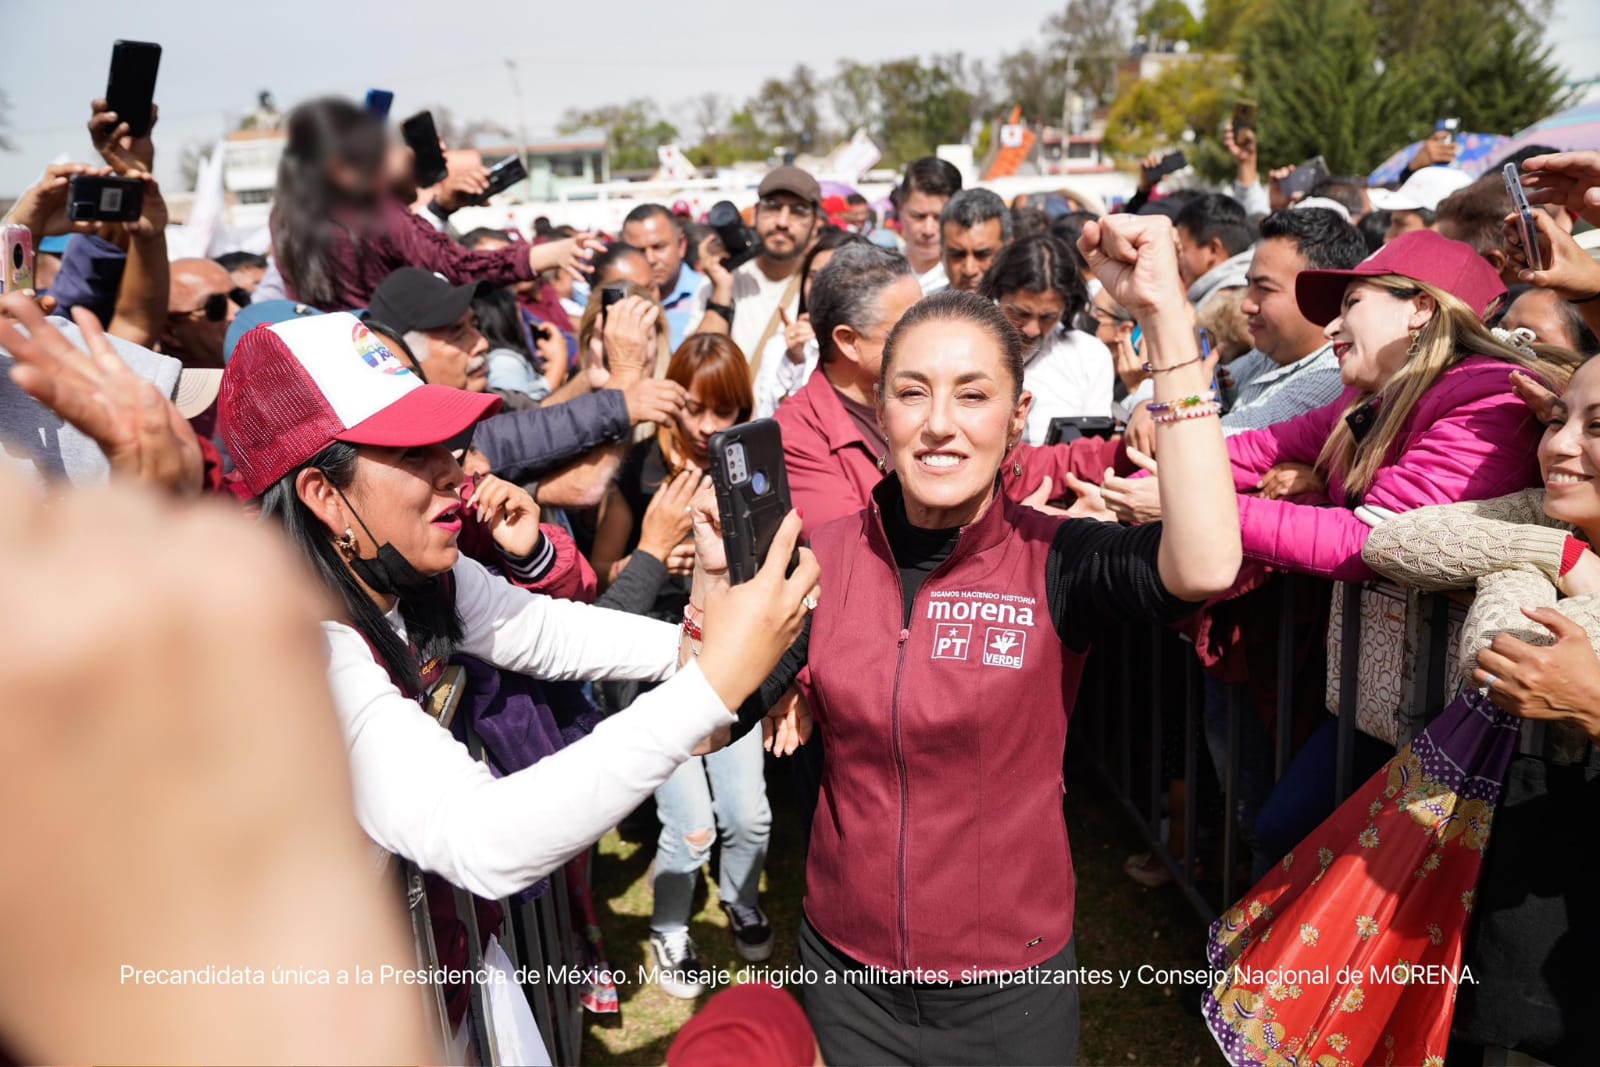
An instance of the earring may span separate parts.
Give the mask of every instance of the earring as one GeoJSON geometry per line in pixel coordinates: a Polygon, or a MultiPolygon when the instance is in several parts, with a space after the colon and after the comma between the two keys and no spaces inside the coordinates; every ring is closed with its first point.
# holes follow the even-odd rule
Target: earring
{"type": "Polygon", "coordinates": [[[1411,342],[1406,354],[1408,360],[1418,355],[1420,351],[1420,344],[1421,330],[1414,329],[1409,332],[1411,342]]]}
{"type": "Polygon", "coordinates": [[[354,555],[356,548],[356,541],[352,529],[347,527],[342,536],[335,539],[335,546],[342,553],[346,555],[354,555]]]}

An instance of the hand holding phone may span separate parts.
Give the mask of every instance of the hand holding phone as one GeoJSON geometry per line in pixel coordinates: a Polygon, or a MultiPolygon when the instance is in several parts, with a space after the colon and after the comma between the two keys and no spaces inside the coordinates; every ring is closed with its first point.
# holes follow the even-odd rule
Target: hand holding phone
{"type": "Polygon", "coordinates": [[[433,186],[444,180],[449,172],[432,115],[430,111],[421,111],[402,122],[402,136],[405,142],[413,151],[415,162],[415,178],[419,187],[425,188],[433,186]]]}
{"type": "Polygon", "coordinates": [[[710,473],[715,487],[730,581],[736,585],[752,579],[765,561],[776,532],[791,509],[781,431],[775,419],[758,419],[714,434],[709,443],[710,473]]]}
{"type": "Polygon", "coordinates": [[[119,40],[114,42],[105,100],[109,110],[116,113],[119,121],[128,125],[128,134],[136,139],[148,136],[154,119],[153,104],[155,87],[162,49],[159,43],[119,40]]]}
{"type": "Polygon", "coordinates": [[[1329,177],[1329,171],[1324,157],[1319,155],[1299,165],[1279,183],[1282,194],[1291,201],[1303,197],[1329,177]]]}
{"type": "Polygon", "coordinates": [[[77,174],[70,177],[68,184],[67,219],[73,222],[135,222],[141,218],[144,199],[145,181],[140,177],[104,176],[77,174]]]}
{"type": "Polygon", "coordinates": [[[1538,228],[1527,197],[1521,183],[1517,165],[1513,162],[1507,162],[1502,169],[1502,177],[1512,202],[1525,259],[1530,270],[1544,270],[1538,242],[1538,228]]]}
{"type": "Polygon", "coordinates": [[[1143,168],[1144,188],[1151,188],[1164,177],[1170,174],[1182,169],[1188,165],[1185,153],[1180,150],[1169,153],[1163,157],[1156,166],[1143,168]]]}
{"type": "Polygon", "coordinates": [[[7,294],[23,290],[31,290],[34,286],[34,256],[31,231],[25,225],[7,224],[0,227],[0,294],[7,294]]]}
{"type": "Polygon", "coordinates": [[[512,155],[488,170],[487,188],[475,198],[475,204],[485,204],[494,196],[528,177],[527,172],[520,158],[512,155]]]}

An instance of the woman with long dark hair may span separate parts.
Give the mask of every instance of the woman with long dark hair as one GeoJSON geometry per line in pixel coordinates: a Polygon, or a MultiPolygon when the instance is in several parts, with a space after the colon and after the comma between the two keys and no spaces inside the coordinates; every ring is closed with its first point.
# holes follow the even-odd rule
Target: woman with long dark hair
{"type": "Polygon", "coordinates": [[[481,251],[467,250],[414,214],[390,190],[386,175],[387,135],[382,123],[351,101],[325,97],[296,107],[287,118],[288,142],[281,158],[270,223],[275,260],[289,297],[327,311],[366,307],[375,288],[397,268],[408,265],[445,275],[454,285],[482,280],[500,286],[533,279],[543,270],[558,268],[580,275],[595,244],[586,233],[565,241],[481,251]]]}
{"type": "MultiPolygon", "coordinates": [[[[486,899],[521,891],[594,841],[659,786],[756,686],[800,627],[818,571],[808,552],[791,580],[778,565],[713,604],[700,656],[689,663],[676,627],[655,620],[531,594],[460,554],[456,542],[463,524],[462,469],[443,444],[498,408],[496,397],[423,384],[352,315],[331,313],[249,331],[238,344],[219,398],[221,431],[245,487],[305,557],[337,606],[326,626],[330,687],[347,742],[357,820],[376,843],[486,899]],[[494,667],[550,680],[629,678],[664,683],[573,745],[523,770],[496,778],[420,706],[447,656],[457,650],[494,667]]],[[[792,514],[778,537],[786,555],[801,525],[792,514]]],[[[491,535],[513,515],[491,516],[491,535]]],[[[513,568],[532,568],[533,559],[507,560],[513,568]]]]}
{"type": "Polygon", "coordinates": [[[1024,359],[1024,387],[1033,397],[1024,438],[1031,445],[1044,445],[1052,418],[1064,416],[1111,416],[1116,373],[1111,353],[1098,338],[1073,326],[1090,300],[1074,252],[1057,238],[1047,234],[1019,239],[1003,248],[985,275],[980,292],[994,302],[1029,344],[1024,359]]]}

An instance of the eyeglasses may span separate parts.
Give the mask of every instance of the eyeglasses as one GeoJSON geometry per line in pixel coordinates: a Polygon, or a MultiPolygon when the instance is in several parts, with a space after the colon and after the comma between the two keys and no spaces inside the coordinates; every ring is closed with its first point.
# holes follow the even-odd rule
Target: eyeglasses
{"type": "Polygon", "coordinates": [[[1015,328],[1021,330],[1031,322],[1036,323],[1041,334],[1049,334],[1061,321],[1063,312],[1048,313],[1035,315],[1016,305],[1003,303],[998,306],[1015,328]]]}
{"type": "Polygon", "coordinates": [[[766,214],[777,215],[787,209],[792,217],[802,221],[812,219],[815,214],[815,208],[810,204],[785,201],[774,198],[767,198],[758,201],[758,210],[766,214]]]}
{"type": "Polygon", "coordinates": [[[247,307],[251,302],[251,294],[240,286],[225,293],[213,293],[207,296],[201,307],[175,314],[182,315],[203,314],[207,322],[218,323],[226,320],[229,300],[241,309],[247,307]]]}

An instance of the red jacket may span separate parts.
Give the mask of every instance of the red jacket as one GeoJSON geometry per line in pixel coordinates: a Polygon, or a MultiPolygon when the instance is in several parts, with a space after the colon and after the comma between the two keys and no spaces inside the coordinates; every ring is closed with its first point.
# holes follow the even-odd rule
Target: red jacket
{"type": "MultiPolygon", "coordinates": [[[[807,532],[832,520],[857,513],[869,506],[872,490],[885,474],[855,422],[850,417],[820,366],[796,394],[783,402],[774,415],[782,430],[788,479],[793,503],[800,509],[807,532]]],[[[1066,492],[1063,475],[1067,471],[1098,485],[1108,465],[1130,474],[1133,469],[1120,442],[1088,438],[1066,445],[1035,447],[1019,443],[1002,466],[1003,487],[1012,500],[1021,500],[1038,488],[1047,474],[1053,479],[1052,498],[1058,498],[1066,492]]]]}
{"type": "Polygon", "coordinates": [[[1061,644],[1045,596],[1047,557],[1061,518],[1042,514],[1003,497],[963,533],[953,554],[931,574],[915,597],[909,627],[902,628],[903,594],[876,498],[869,509],[819,528],[811,540],[829,591],[811,617],[808,658],[815,694],[812,705],[828,752],[807,866],[806,915],[821,935],[847,955],[874,967],[947,971],[929,980],[971,981],[966,968],[1022,969],[1060,952],[1072,934],[1075,883],[1062,804],[1064,742],[1084,658],[1061,644]]]}

